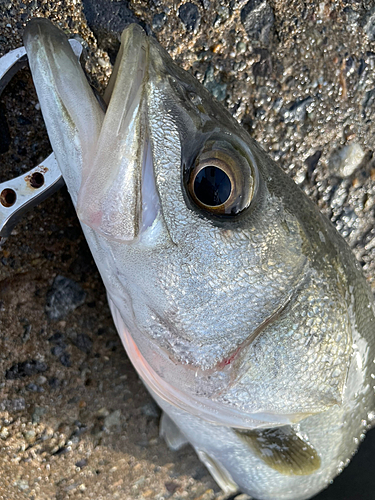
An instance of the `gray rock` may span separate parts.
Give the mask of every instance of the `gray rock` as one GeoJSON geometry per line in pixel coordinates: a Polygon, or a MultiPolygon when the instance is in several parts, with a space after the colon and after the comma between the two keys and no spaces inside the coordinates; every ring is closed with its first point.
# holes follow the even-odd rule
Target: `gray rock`
{"type": "Polygon", "coordinates": [[[351,143],[333,152],[329,160],[329,166],[331,173],[343,178],[348,177],[353,174],[357,167],[359,166],[365,155],[365,153],[361,146],[357,143],[351,143]]]}
{"type": "Polygon", "coordinates": [[[313,154],[309,156],[309,157],[305,159],[304,163],[307,165],[308,169],[308,173],[310,176],[315,169],[321,157],[322,153],[322,151],[318,150],[313,154]]]}
{"type": "Polygon", "coordinates": [[[26,389],[31,392],[44,392],[44,389],[38,386],[38,385],[34,383],[31,383],[26,386],[26,389]]]}
{"type": "Polygon", "coordinates": [[[272,71],[272,61],[270,52],[266,49],[262,48],[257,48],[253,51],[255,55],[259,55],[259,61],[253,64],[252,68],[253,74],[255,78],[260,77],[264,78],[265,77],[269,77],[272,71]]]}
{"type": "Polygon", "coordinates": [[[82,0],[83,9],[87,20],[88,25],[97,38],[99,47],[108,52],[108,53],[113,64],[120,44],[119,42],[122,31],[131,23],[135,23],[140,24],[149,34],[149,27],[144,23],[129,9],[128,2],[122,1],[100,0],[82,0]]]}
{"type": "Polygon", "coordinates": [[[78,333],[73,329],[68,329],[67,333],[69,338],[73,344],[74,345],[79,349],[87,354],[91,353],[93,342],[92,340],[87,334],[83,333],[78,333]]]}
{"type": "Polygon", "coordinates": [[[227,85],[219,82],[215,80],[214,75],[214,70],[212,66],[209,66],[206,71],[205,76],[203,83],[204,87],[219,101],[225,100],[227,89],[227,85]]]}
{"type": "Polygon", "coordinates": [[[84,303],[86,296],[86,294],[80,286],[71,279],[58,275],[55,279],[51,288],[47,294],[46,308],[45,308],[48,318],[52,320],[59,320],[63,319],[71,312],[84,303]]]}
{"type": "Polygon", "coordinates": [[[180,6],[179,11],[179,16],[186,29],[189,31],[196,31],[199,26],[201,17],[199,11],[198,7],[194,3],[188,2],[180,6]]]}
{"type": "Polygon", "coordinates": [[[354,10],[349,7],[345,7],[343,10],[345,13],[347,17],[348,22],[351,23],[356,23],[358,20],[360,16],[359,12],[358,12],[354,10]]]}
{"type": "Polygon", "coordinates": [[[150,401],[150,402],[144,405],[141,409],[144,416],[152,418],[156,418],[160,417],[161,412],[158,406],[154,401],[150,401]]]}
{"type": "Polygon", "coordinates": [[[73,341],[74,345],[87,354],[91,352],[93,342],[89,336],[83,333],[81,334],[77,334],[77,338],[73,341]]]}
{"type": "Polygon", "coordinates": [[[364,30],[368,36],[370,41],[374,41],[375,39],[375,8],[372,9],[366,13],[362,20],[362,26],[364,30]]]}
{"type": "Polygon", "coordinates": [[[113,427],[120,427],[121,425],[121,410],[115,410],[115,411],[111,413],[106,417],[105,418],[103,423],[106,428],[109,429],[113,427]]]}
{"type": "Polygon", "coordinates": [[[265,44],[268,44],[270,40],[270,34],[274,24],[274,14],[272,9],[266,0],[250,0],[243,8],[241,12],[241,21],[250,39],[261,42],[265,44]]]}
{"type": "Polygon", "coordinates": [[[210,0],[200,0],[200,2],[202,6],[205,10],[209,9],[211,4],[210,0]]]}
{"type": "Polygon", "coordinates": [[[157,32],[161,30],[165,24],[167,19],[167,17],[165,13],[163,11],[162,13],[156,14],[153,16],[152,23],[152,29],[157,32]]]}
{"type": "Polygon", "coordinates": [[[287,108],[280,111],[285,123],[302,122],[306,119],[307,112],[308,108],[315,100],[310,96],[303,99],[298,99],[294,102],[287,108]]]}
{"type": "Polygon", "coordinates": [[[62,365],[66,367],[70,367],[72,366],[70,358],[70,355],[66,353],[63,353],[59,358],[60,361],[62,365]]]}
{"type": "Polygon", "coordinates": [[[63,347],[56,345],[58,346],[54,346],[51,350],[51,353],[55,356],[59,357],[60,356],[65,352],[63,347]]]}
{"type": "Polygon", "coordinates": [[[36,406],[32,415],[32,422],[35,423],[39,423],[41,419],[42,416],[46,413],[46,409],[45,408],[36,406]]]}
{"type": "Polygon", "coordinates": [[[86,459],[82,459],[75,463],[75,466],[81,468],[81,469],[86,466],[87,466],[88,461],[86,459]]]}

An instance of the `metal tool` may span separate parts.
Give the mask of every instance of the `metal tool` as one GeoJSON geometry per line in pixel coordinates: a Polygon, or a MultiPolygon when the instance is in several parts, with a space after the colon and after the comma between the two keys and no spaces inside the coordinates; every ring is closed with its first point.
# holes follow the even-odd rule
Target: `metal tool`
{"type": "MultiPolygon", "coordinates": [[[[4,239],[9,236],[14,226],[21,218],[24,213],[50,196],[65,184],[53,153],[40,164],[29,171],[15,178],[0,184],[0,246],[4,239]]],[[[27,65],[27,56],[24,46],[5,54],[0,60],[0,95],[13,76],[21,69],[27,65]]],[[[82,53],[82,47],[78,40],[72,39],[70,43],[74,52],[79,59],[82,53]]]]}

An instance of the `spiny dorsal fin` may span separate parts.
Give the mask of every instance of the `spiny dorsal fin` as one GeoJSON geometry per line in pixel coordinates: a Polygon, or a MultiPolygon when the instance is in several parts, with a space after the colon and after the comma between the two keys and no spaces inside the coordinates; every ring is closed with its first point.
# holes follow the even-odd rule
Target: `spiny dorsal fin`
{"type": "Polygon", "coordinates": [[[235,430],[236,434],[250,447],[257,456],[265,462],[268,466],[284,475],[307,475],[311,474],[319,469],[321,464],[320,457],[314,448],[300,437],[296,433],[290,426],[285,426],[280,428],[261,430],[235,430]]]}

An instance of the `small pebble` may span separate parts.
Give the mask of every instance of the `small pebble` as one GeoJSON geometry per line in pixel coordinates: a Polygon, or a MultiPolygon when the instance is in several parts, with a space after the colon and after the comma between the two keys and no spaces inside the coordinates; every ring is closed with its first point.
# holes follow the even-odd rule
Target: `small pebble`
{"type": "Polygon", "coordinates": [[[93,343],[92,339],[87,335],[84,333],[78,333],[74,332],[74,336],[73,334],[69,335],[69,337],[74,345],[79,349],[87,354],[91,353],[93,343]]]}
{"type": "Polygon", "coordinates": [[[242,53],[246,52],[247,46],[243,41],[239,42],[238,41],[236,48],[237,53],[242,53]]]}
{"type": "Polygon", "coordinates": [[[27,480],[23,479],[20,479],[14,482],[15,486],[17,486],[21,491],[25,491],[29,489],[29,484],[27,480]]]}
{"type": "Polygon", "coordinates": [[[271,30],[274,24],[274,14],[272,8],[266,0],[250,0],[243,8],[241,11],[241,21],[250,39],[261,42],[267,45],[269,42],[271,30]]]}
{"type": "Polygon", "coordinates": [[[88,462],[87,461],[86,459],[82,459],[75,463],[75,466],[81,468],[81,469],[86,466],[88,462]]]}
{"type": "Polygon", "coordinates": [[[107,417],[109,414],[110,413],[107,408],[103,407],[97,411],[96,416],[100,418],[107,417]]]}
{"type": "Polygon", "coordinates": [[[144,416],[145,415],[147,417],[156,418],[160,417],[160,410],[156,403],[152,401],[149,401],[151,402],[145,404],[141,409],[144,416]]]}
{"type": "Polygon", "coordinates": [[[199,26],[200,22],[200,15],[198,7],[194,3],[188,2],[181,5],[179,9],[179,16],[185,27],[189,31],[196,31],[199,26]]]}
{"type": "Polygon", "coordinates": [[[32,415],[32,422],[35,423],[39,423],[41,419],[42,416],[46,413],[46,409],[42,407],[35,407],[34,411],[32,415]]]}
{"type": "Polygon", "coordinates": [[[212,66],[209,66],[206,71],[205,76],[203,83],[204,87],[219,101],[224,100],[226,96],[227,86],[226,84],[218,82],[214,77],[214,70],[212,66]]]}
{"type": "Polygon", "coordinates": [[[289,105],[288,109],[282,109],[280,112],[283,118],[285,123],[302,122],[306,119],[307,113],[309,107],[315,100],[310,96],[303,99],[298,99],[289,105]]]}
{"type": "Polygon", "coordinates": [[[30,444],[34,443],[36,439],[36,435],[35,431],[31,429],[31,430],[26,431],[24,434],[25,440],[30,444]]]}
{"type": "Polygon", "coordinates": [[[167,19],[167,17],[165,13],[163,11],[162,13],[156,14],[153,16],[152,23],[152,29],[157,32],[161,30],[165,24],[167,19]]]}
{"type": "Polygon", "coordinates": [[[365,153],[361,146],[357,143],[352,143],[333,152],[329,160],[329,166],[331,173],[344,178],[352,175],[361,162],[365,155],[365,153]]]}
{"type": "Polygon", "coordinates": [[[71,312],[84,303],[86,296],[86,294],[82,288],[74,281],[68,278],[58,275],[55,279],[51,288],[47,294],[46,305],[45,309],[49,319],[57,321],[63,319],[71,312]]]}
{"type": "Polygon", "coordinates": [[[67,367],[71,367],[70,355],[66,353],[63,353],[59,358],[60,361],[63,366],[67,367]]]}
{"type": "Polygon", "coordinates": [[[3,440],[7,439],[9,435],[9,431],[6,427],[2,427],[0,431],[0,438],[3,440]]]}
{"type": "Polygon", "coordinates": [[[111,413],[106,417],[105,418],[103,423],[106,428],[109,429],[113,427],[120,427],[121,425],[121,411],[119,410],[115,410],[115,411],[111,413]]]}

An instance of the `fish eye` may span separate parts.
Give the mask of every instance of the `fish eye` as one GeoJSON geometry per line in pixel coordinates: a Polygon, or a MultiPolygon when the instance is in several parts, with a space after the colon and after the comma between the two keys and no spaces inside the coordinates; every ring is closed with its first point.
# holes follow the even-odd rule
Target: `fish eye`
{"type": "Polygon", "coordinates": [[[254,177],[252,168],[248,160],[230,145],[221,141],[209,141],[198,155],[190,172],[187,187],[188,192],[193,202],[201,209],[215,215],[236,215],[249,206],[254,193],[254,177]]]}
{"type": "Polygon", "coordinates": [[[213,207],[221,205],[227,201],[232,190],[232,183],[228,175],[218,166],[213,165],[202,166],[202,167],[195,176],[193,190],[194,188],[194,193],[198,200],[205,205],[213,207]]]}

